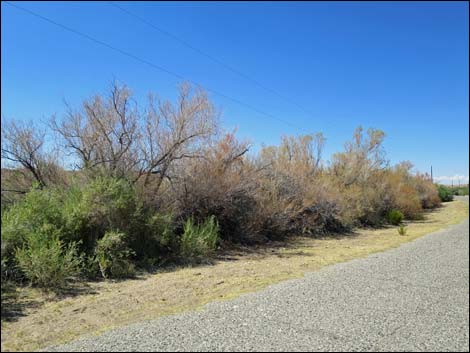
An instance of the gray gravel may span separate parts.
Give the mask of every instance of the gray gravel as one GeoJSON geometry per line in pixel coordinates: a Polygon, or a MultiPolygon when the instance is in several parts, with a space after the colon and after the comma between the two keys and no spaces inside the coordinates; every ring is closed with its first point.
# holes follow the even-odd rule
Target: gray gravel
{"type": "Polygon", "coordinates": [[[468,219],[462,224],[431,234],[392,250],[349,262],[326,267],[316,272],[306,274],[305,278],[286,281],[258,292],[242,296],[234,300],[208,304],[203,311],[181,314],[144,322],[106,332],[100,336],[84,338],[60,347],[54,347],[58,351],[416,351],[469,351],[469,224],[468,219]]]}

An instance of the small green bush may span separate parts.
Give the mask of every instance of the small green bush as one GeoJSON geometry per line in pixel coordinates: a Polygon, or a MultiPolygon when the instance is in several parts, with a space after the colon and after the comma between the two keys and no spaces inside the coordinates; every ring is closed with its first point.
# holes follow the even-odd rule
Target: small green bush
{"type": "Polygon", "coordinates": [[[406,226],[402,225],[401,224],[398,228],[398,231],[399,235],[404,236],[408,233],[407,232],[406,226]]]}
{"type": "Polygon", "coordinates": [[[392,210],[387,213],[387,220],[390,224],[394,225],[398,225],[403,221],[404,217],[403,213],[398,210],[392,210]]]}
{"type": "Polygon", "coordinates": [[[168,213],[156,213],[153,211],[143,212],[134,218],[134,224],[132,233],[129,238],[129,245],[136,252],[136,257],[143,263],[158,263],[163,257],[167,257],[172,253],[177,253],[179,249],[178,239],[175,232],[175,222],[172,214],[168,213]]]}
{"type": "Polygon", "coordinates": [[[453,195],[451,189],[443,185],[438,185],[438,195],[442,202],[448,202],[453,200],[453,195]]]}
{"type": "Polygon", "coordinates": [[[59,232],[52,225],[46,224],[28,235],[26,242],[24,246],[16,249],[15,258],[19,268],[24,274],[25,278],[29,280],[32,284],[44,289],[55,290],[63,288],[66,284],[68,280],[72,279],[80,274],[81,262],[81,258],[78,254],[76,244],[72,243],[65,245],[59,238],[59,232]]]}
{"type": "Polygon", "coordinates": [[[96,257],[99,267],[101,273],[104,278],[123,278],[133,276],[135,272],[134,266],[130,260],[130,257],[134,254],[127,245],[125,233],[113,231],[108,231],[98,242],[95,249],[96,257]]]}
{"type": "Polygon", "coordinates": [[[185,222],[182,237],[181,235],[180,254],[184,260],[195,261],[210,257],[214,253],[219,235],[219,226],[215,216],[211,216],[198,226],[191,217],[185,222]]]}

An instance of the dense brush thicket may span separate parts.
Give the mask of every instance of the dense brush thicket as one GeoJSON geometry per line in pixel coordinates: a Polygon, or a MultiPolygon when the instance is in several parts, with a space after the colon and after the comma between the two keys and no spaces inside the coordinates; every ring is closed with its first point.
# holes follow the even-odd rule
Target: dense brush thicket
{"type": "Polygon", "coordinates": [[[453,195],[457,195],[460,196],[469,195],[469,185],[467,184],[468,185],[457,186],[453,186],[449,187],[450,190],[453,195]]]}
{"type": "Polygon", "coordinates": [[[84,102],[80,110],[69,108],[62,120],[52,120],[44,132],[31,124],[24,125],[11,121],[2,123],[2,179],[1,252],[2,278],[29,282],[46,289],[57,289],[80,277],[118,278],[132,276],[137,267],[157,266],[169,261],[182,263],[207,261],[219,247],[237,243],[253,244],[295,235],[318,236],[334,232],[343,232],[356,226],[379,226],[387,222],[399,224],[403,218],[419,218],[423,210],[439,206],[443,191],[438,190],[427,175],[413,174],[410,162],[389,166],[382,146],[384,134],[381,130],[357,128],[351,141],[325,165],[321,158],[325,140],[321,134],[282,138],[280,146],[266,146],[256,154],[248,154],[250,143],[237,140],[234,134],[220,132],[216,111],[203,91],[193,92],[188,85],[181,85],[177,104],[150,98],[145,110],[139,110],[127,88],[114,85],[108,97],[98,96],[84,102]],[[49,134],[54,134],[58,143],[52,147],[44,143],[49,134]],[[72,165],[59,161],[61,157],[72,165]]]}
{"type": "Polygon", "coordinates": [[[444,202],[452,201],[453,199],[454,194],[452,189],[451,188],[444,185],[438,185],[438,194],[441,201],[444,202]]]}

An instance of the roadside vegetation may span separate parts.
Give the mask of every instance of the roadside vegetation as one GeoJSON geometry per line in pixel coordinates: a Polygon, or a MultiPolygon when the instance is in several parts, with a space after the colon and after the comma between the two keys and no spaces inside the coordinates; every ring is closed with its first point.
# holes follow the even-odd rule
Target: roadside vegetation
{"type": "Polygon", "coordinates": [[[450,189],[453,195],[464,196],[468,196],[469,194],[469,185],[467,184],[468,185],[455,186],[451,186],[450,189]]]}
{"type": "Polygon", "coordinates": [[[456,186],[451,186],[439,184],[438,187],[439,196],[441,199],[441,201],[452,201],[454,196],[464,196],[469,195],[469,189],[468,185],[456,186]]]}
{"type": "Polygon", "coordinates": [[[450,188],[444,185],[438,185],[438,195],[442,202],[448,202],[453,200],[454,196],[453,190],[450,188]]]}
{"type": "Polygon", "coordinates": [[[460,222],[468,216],[468,204],[462,201],[446,203],[436,210],[424,212],[422,220],[403,221],[402,225],[406,226],[406,236],[400,236],[396,226],[359,228],[347,236],[331,235],[318,238],[310,237],[293,237],[280,241],[248,246],[239,244],[216,254],[214,262],[208,265],[166,267],[152,273],[140,272],[134,278],[123,281],[92,281],[77,283],[65,294],[46,293],[38,288],[26,286],[13,288],[2,295],[2,351],[31,351],[67,342],[84,335],[98,334],[109,329],[184,311],[200,309],[204,304],[218,300],[226,300],[288,279],[300,277],[306,272],[314,271],[331,264],[350,260],[395,247],[429,233],[460,222]]]}
{"type": "Polygon", "coordinates": [[[411,162],[390,166],[383,148],[384,134],[381,130],[356,128],[351,141],[327,163],[321,158],[325,139],[321,133],[299,136],[284,136],[278,146],[266,146],[257,153],[250,153],[250,142],[237,140],[235,133],[221,131],[217,112],[206,93],[182,84],[175,104],[150,95],[146,107],[139,107],[127,87],[113,85],[108,95],[95,96],[85,101],[81,107],[67,107],[67,113],[59,119],[53,118],[45,127],[4,120],[2,124],[2,148],[1,280],[20,285],[32,285],[47,291],[65,291],[67,287],[84,279],[132,278],[138,270],[159,268],[171,264],[197,264],[209,262],[218,252],[238,245],[257,246],[295,236],[316,238],[328,234],[349,233],[356,227],[375,227],[422,219],[424,210],[436,208],[447,199],[446,194],[435,186],[426,174],[413,173],[411,162]]]}

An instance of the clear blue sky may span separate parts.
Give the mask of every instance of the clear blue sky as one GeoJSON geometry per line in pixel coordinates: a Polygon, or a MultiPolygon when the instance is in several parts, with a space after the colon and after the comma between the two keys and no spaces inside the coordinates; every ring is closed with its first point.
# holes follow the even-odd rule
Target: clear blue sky
{"type": "MultiPolygon", "coordinates": [[[[467,2],[390,3],[352,2],[343,3],[301,2],[249,3],[200,2],[177,3],[155,2],[120,2],[121,6],[169,32],[294,101],[309,113],[240,77],[106,3],[21,2],[17,4],[179,74],[184,77],[235,98],[304,129],[303,131],[266,117],[217,95],[211,95],[216,105],[222,108],[224,125],[228,128],[238,127],[238,135],[258,143],[275,144],[281,135],[321,131],[327,138],[326,157],[340,149],[358,125],[383,129],[388,134],[385,146],[392,163],[404,160],[411,160],[419,171],[428,171],[431,163],[437,176],[468,175],[469,153],[469,70],[469,10],[467,2]]],[[[128,84],[139,97],[151,90],[166,98],[174,97],[178,79],[66,31],[1,2],[1,46],[1,117],[17,119],[40,119],[64,112],[63,98],[76,105],[87,96],[106,91],[113,78],[128,84]]]]}

